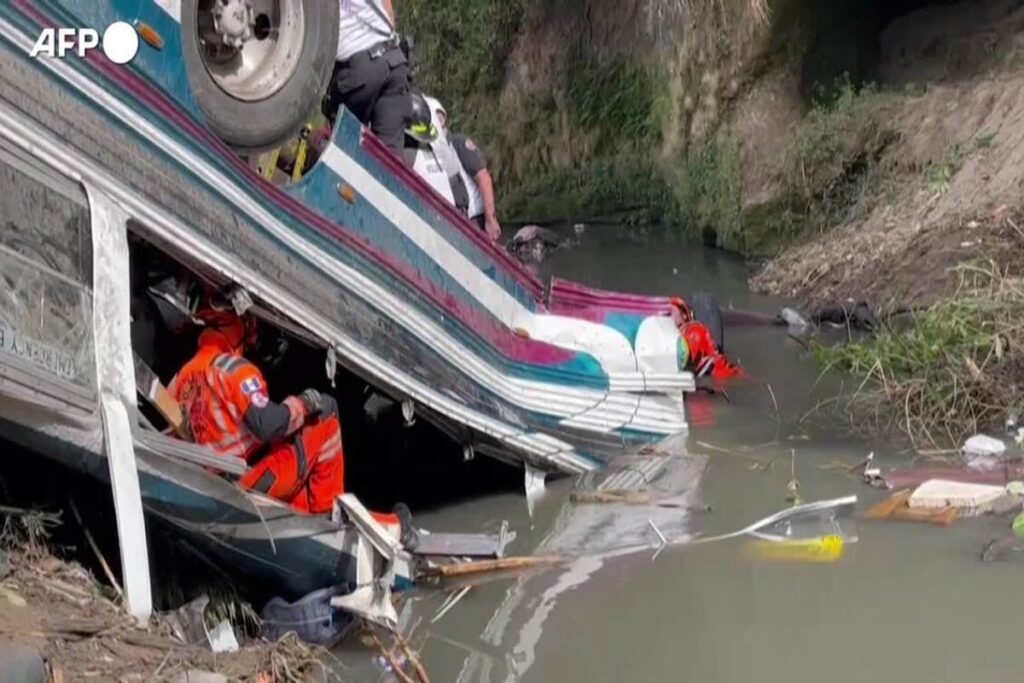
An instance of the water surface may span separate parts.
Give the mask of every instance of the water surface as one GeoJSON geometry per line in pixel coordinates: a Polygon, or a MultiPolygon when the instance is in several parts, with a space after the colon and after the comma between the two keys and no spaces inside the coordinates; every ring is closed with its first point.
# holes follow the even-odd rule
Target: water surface
{"type": "MultiPolygon", "coordinates": [[[[862,511],[881,496],[840,468],[855,464],[873,450],[884,463],[902,461],[901,444],[851,439],[845,424],[833,416],[800,420],[815,403],[839,389],[833,380],[820,381],[811,354],[776,328],[727,329],[726,346],[755,378],[730,389],[731,404],[718,397],[696,396],[687,402],[691,429],[678,454],[705,465],[699,486],[679,500],[710,505],[712,512],[572,505],[567,498],[574,487],[589,487],[594,481],[553,481],[530,515],[524,496],[510,494],[466,502],[420,517],[428,528],[496,530],[504,519],[519,533],[512,554],[568,552],[581,557],[565,566],[477,585],[436,623],[430,624],[448,593],[421,592],[404,609],[406,624],[419,623],[415,633],[432,680],[470,682],[527,681],[784,681],[788,683],[832,681],[1019,681],[1022,566],[1011,563],[984,566],[977,558],[987,538],[1005,529],[1006,519],[964,520],[949,528],[897,523],[860,522],[842,560],[833,564],[772,563],[750,559],[743,540],[681,550],[624,552],[621,546],[657,542],[646,520],[652,517],[666,535],[711,534],[736,529],[785,507],[788,483],[795,473],[806,501],[858,493],[862,511]]],[[[714,290],[725,304],[773,312],[781,303],[752,295],[747,288],[748,267],[724,254],[676,244],[622,238],[622,228],[588,227],[574,247],[557,253],[544,264],[544,271],[602,288],[661,294],[714,290]]],[[[388,680],[365,652],[349,645],[343,653],[351,678],[388,680]]],[[[634,460],[595,477],[643,477],[644,462],[634,460]]]]}

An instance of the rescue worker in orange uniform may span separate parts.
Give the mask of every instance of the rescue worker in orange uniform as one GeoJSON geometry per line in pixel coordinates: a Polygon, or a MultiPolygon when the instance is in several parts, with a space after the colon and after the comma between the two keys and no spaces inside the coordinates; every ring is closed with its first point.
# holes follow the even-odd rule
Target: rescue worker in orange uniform
{"type": "Polygon", "coordinates": [[[679,356],[680,368],[691,371],[698,379],[705,378],[721,380],[747,377],[746,373],[739,367],[732,364],[719,347],[708,327],[695,319],[692,309],[681,298],[673,297],[672,302],[674,319],[681,336],[679,356]]]}
{"type": "Polygon", "coordinates": [[[289,504],[300,511],[316,514],[331,513],[335,498],[344,492],[344,460],[339,419],[335,399],[311,388],[278,404],[270,400],[266,383],[261,371],[242,355],[244,349],[255,345],[257,338],[256,320],[250,315],[238,316],[228,304],[222,306],[211,303],[195,314],[207,326],[200,336],[198,353],[176,374],[169,387],[171,394],[181,404],[189,434],[194,442],[212,447],[220,456],[239,458],[250,464],[250,469],[240,482],[245,488],[263,493],[289,504]]]}

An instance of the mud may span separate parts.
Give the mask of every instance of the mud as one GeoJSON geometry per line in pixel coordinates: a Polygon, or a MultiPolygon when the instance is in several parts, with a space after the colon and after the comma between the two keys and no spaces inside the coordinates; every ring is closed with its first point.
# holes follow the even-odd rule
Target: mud
{"type": "Polygon", "coordinates": [[[952,266],[986,257],[1005,265],[1019,266],[1024,239],[1020,190],[1024,185],[1024,6],[1009,0],[980,0],[928,7],[895,20],[881,33],[880,89],[886,93],[887,123],[895,137],[878,163],[883,177],[856,217],[812,239],[802,239],[766,264],[751,282],[757,290],[818,303],[850,297],[905,305],[928,304],[948,291],[952,266]]]}

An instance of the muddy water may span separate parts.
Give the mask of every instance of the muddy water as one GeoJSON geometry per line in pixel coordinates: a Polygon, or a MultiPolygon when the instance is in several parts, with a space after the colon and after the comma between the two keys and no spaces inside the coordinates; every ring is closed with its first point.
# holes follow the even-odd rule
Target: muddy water
{"type": "MultiPolygon", "coordinates": [[[[518,554],[565,552],[581,557],[567,565],[526,576],[498,579],[474,587],[448,612],[432,624],[448,593],[416,593],[402,613],[406,625],[414,623],[432,681],[787,681],[1019,681],[1022,565],[983,565],[976,559],[985,541],[1006,526],[1005,520],[968,520],[946,529],[894,523],[859,522],[841,560],[831,564],[795,564],[751,559],[745,539],[683,550],[622,552],[619,547],[657,541],[648,518],[670,537],[733,531],[786,506],[787,484],[795,473],[806,501],[857,493],[860,511],[880,497],[838,466],[855,464],[873,450],[884,463],[903,460],[895,445],[850,439],[830,418],[800,420],[814,403],[839,389],[827,382],[816,385],[817,373],[810,355],[775,328],[727,329],[726,345],[756,379],[731,389],[731,403],[699,396],[689,402],[691,433],[678,448],[682,467],[704,466],[696,492],[679,491],[686,507],[703,501],[712,511],[570,505],[568,493],[594,482],[551,482],[530,516],[524,496],[508,495],[467,502],[420,517],[428,528],[496,530],[504,519],[520,534],[510,552],[518,554]]],[[[547,271],[601,287],[657,293],[714,289],[726,304],[769,311],[779,304],[749,294],[744,265],[719,253],[640,241],[624,243],[613,228],[590,228],[574,248],[558,253],[544,265],[547,271]]],[[[374,667],[367,652],[349,648],[342,654],[355,680],[389,680],[389,675],[374,667]]],[[[645,466],[632,462],[612,469],[621,475],[645,466]]],[[[683,486],[690,475],[650,483],[683,486]]]]}

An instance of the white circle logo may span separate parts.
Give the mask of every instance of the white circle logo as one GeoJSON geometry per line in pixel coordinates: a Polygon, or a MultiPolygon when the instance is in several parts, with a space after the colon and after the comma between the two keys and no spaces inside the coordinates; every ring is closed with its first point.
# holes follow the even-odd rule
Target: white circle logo
{"type": "Polygon", "coordinates": [[[116,64],[126,64],[136,57],[139,50],[139,37],[133,26],[127,22],[119,21],[110,25],[103,34],[102,43],[102,49],[109,60],[116,64]]]}

